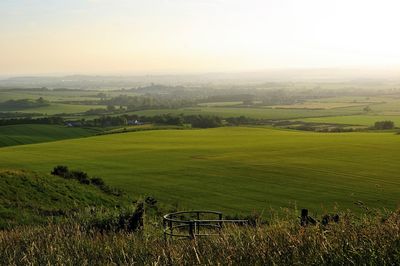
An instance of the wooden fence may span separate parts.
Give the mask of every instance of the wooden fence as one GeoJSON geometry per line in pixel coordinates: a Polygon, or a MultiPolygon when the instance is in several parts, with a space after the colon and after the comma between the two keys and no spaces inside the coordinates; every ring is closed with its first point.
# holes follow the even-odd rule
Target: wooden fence
{"type": "Polygon", "coordinates": [[[222,212],[205,210],[196,210],[194,211],[185,211],[170,213],[163,216],[163,221],[164,235],[165,239],[174,237],[181,238],[188,238],[193,239],[197,237],[217,235],[222,228],[225,223],[247,224],[249,220],[227,220],[223,219],[222,212]]]}

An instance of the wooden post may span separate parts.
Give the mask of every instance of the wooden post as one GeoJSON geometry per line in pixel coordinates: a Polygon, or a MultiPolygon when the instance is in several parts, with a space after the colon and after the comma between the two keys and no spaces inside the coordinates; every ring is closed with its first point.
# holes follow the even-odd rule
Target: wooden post
{"type": "Polygon", "coordinates": [[[172,225],[172,221],[169,221],[169,225],[170,235],[171,240],[172,239],[173,229],[172,225]]]}
{"type": "Polygon", "coordinates": [[[307,221],[308,213],[308,209],[303,209],[301,210],[300,225],[303,226],[307,226],[308,224],[308,219],[307,221]]]}
{"type": "Polygon", "coordinates": [[[194,223],[195,223],[194,221],[190,221],[189,224],[189,236],[192,240],[193,239],[195,235],[194,232],[194,223]]]}
{"type": "MultiPolygon", "coordinates": [[[[200,232],[200,226],[197,222],[196,224],[196,233],[199,234],[200,232]]],[[[197,212],[197,221],[201,220],[200,219],[200,214],[201,213],[197,212]]]]}
{"type": "Polygon", "coordinates": [[[163,223],[164,237],[165,242],[167,239],[167,235],[166,230],[168,229],[167,226],[165,218],[163,218],[163,223]]]}

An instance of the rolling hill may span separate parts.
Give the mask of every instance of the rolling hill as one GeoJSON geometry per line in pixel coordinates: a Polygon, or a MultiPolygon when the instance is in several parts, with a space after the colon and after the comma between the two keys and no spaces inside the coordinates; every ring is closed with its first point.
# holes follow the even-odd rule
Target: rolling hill
{"type": "Polygon", "coordinates": [[[132,195],[152,195],[162,202],[179,205],[181,208],[192,209],[198,208],[222,210],[228,213],[248,213],[254,210],[267,210],[271,207],[275,208],[296,206],[320,210],[324,208],[330,209],[337,204],[341,208],[357,210],[359,205],[384,208],[394,208],[399,203],[400,181],[399,171],[400,151],[400,136],[392,133],[316,133],[261,128],[227,127],[223,128],[198,130],[162,130],[108,135],[38,144],[0,148],[0,168],[26,168],[47,174],[53,166],[61,164],[87,171],[91,175],[98,175],[112,186],[122,188],[132,195]]]}

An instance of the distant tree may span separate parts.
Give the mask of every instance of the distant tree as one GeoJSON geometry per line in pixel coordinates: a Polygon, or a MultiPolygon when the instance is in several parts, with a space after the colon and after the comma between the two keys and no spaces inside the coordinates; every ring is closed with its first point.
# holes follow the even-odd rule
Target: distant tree
{"type": "Polygon", "coordinates": [[[36,102],[40,104],[45,104],[46,102],[43,97],[41,97],[37,99],[36,102]]]}
{"type": "Polygon", "coordinates": [[[367,106],[365,107],[364,107],[363,111],[365,112],[369,112],[373,110],[369,107],[371,106],[367,106]]]}
{"type": "Polygon", "coordinates": [[[396,126],[395,125],[393,121],[389,121],[389,120],[387,121],[379,121],[375,122],[374,128],[379,130],[383,130],[392,129],[396,126]]]}
{"type": "Polygon", "coordinates": [[[108,96],[104,93],[98,93],[96,96],[102,100],[103,100],[108,96]]]}
{"type": "Polygon", "coordinates": [[[110,112],[114,112],[116,109],[114,105],[108,105],[107,107],[107,111],[110,112]]]}
{"type": "Polygon", "coordinates": [[[222,126],[222,120],[220,117],[216,116],[208,116],[198,115],[195,115],[191,116],[185,117],[185,120],[191,124],[193,128],[213,128],[222,126]]]}

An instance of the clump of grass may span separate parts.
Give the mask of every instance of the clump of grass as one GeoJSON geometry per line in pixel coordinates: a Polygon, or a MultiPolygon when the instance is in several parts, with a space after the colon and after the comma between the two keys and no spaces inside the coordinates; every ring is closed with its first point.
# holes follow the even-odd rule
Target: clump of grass
{"type": "Polygon", "coordinates": [[[317,226],[301,227],[297,220],[283,218],[271,220],[268,224],[258,225],[254,227],[225,227],[217,237],[164,241],[159,227],[149,227],[140,233],[130,233],[126,231],[110,232],[102,232],[98,230],[89,230],[71,220],[63,224],[51,224],[44,226],[26,227],[0,232],[0,264],[61,265],[113,265],[128,264],[151,265],[207,265],[211,264],[234,265],[361,265],[398,265],[400,261],[400,209],[390,214],[381,213],[375,216],[358,218],[350,213],[341,214],[340,223],[332,223],[325,226],[318,224],[317,226]]]}

